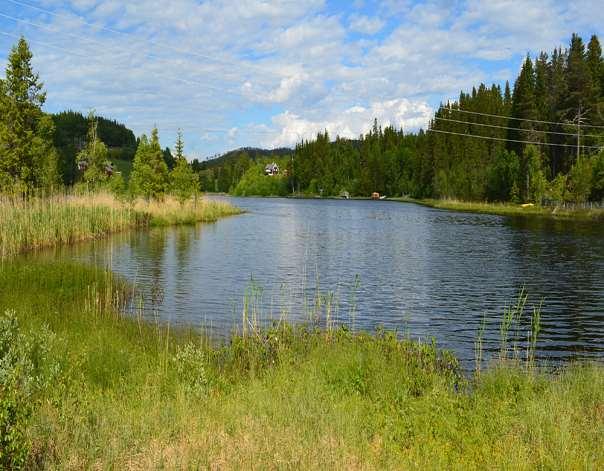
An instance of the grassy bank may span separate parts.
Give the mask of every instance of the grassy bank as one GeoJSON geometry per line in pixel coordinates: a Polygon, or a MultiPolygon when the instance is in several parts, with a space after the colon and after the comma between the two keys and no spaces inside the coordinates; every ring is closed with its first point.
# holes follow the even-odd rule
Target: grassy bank
{"type": "Polygon", "coordinates": [[[214,222],[220,217],[240,213],[238,209],[226,203],[202,199],[196,202],[190,201],[181,206],[176,200],[169,198],[162,202],[147,202],[143,201],[127,202],[121,201],[106,192],[80,196],[76,195],[65,195],[24,200],[0,196],[0,259],[8,257],[28,250],[100,238],[112,233],[120,232],[129,229],[151,225],[184,224],[198,222],[214,222]]]}
{"type": "Polygon", "coordinates": [[[455,211],[510,216],[523,216],[548,217],[565,219],[588,220],[604,220],[604,209],[567,209],[551,207],[545,207],[537,205],[529,205],[525,206],[517,204],[509,203],[467,202],[448,199],[423,199],[401,198],[388,198],[392,200],[413,203],[439,209],[443,209],[455,211]]]}
{"type": "Polygon", "coordinates": [[[454,358],[431,345],[398,340],[390,334],[354,335],[344,330],[322,331],[283,324],[269,331],[248,330],[247,337],[237,336],[225,347],[212,347],[194,332],[173,331],[115,314],[124,287],[104,271],[65,263],[44,264],[13,261],[0,266],[0,313],[12,308],[18,321],[20,334],[0,335],[0,355],[29,344],[30,376],[38,378],[39,387],[27,399],[35,407],[29,420],[22,419],[27,467],[70,469],[95,468],[135,469],[166,468],[325,468],[400,469],[417,468],[598,469],[604,466],[604,368],[595,365],[571,366],[554,375],[517,365],[495,365],[476,378],[463,378],[454,358]]]}

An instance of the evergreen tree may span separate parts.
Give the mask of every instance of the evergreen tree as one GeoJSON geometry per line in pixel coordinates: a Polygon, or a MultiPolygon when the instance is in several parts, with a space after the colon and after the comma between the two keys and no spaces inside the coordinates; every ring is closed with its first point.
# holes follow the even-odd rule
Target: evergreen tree
{"type": "Polygon", "coordinates": [[[194,172],[184,156],[184,143],[181,132],[179,131],[177,136],[177,140],[175,148],[176,156],[176,163],[174,168],[170,174],[171,190],[182,206],[186,201],[196,194],[199,186],[199,180],[198,175],[194,172]]]}
{"type": "Polygon", "coordinates": [[[587,54],[586,61],[591,74],[593,93],[594,96],[599,98],[601,95],[601,86],[600,79],[602,75],[603,69],[602,49],[598,37],[594,34],[591,38],[587,48],[587,54]]]}
{"type": "Polygon", "coordinates": [[[166,190],[168,179],[168,168],[163,158],[163,154],[160,146],[157,128],[153,128],[150,141],[145,135],[141,136],[138,148],[135,155],[130,180],[131,191],[135,195],[139,195],[149,199],[162,199],[166,190]]]}
{"type": "MultiPolygon", "coordinates": [[[[535,77],[533,63],[529,55],[527,56],[514,87],[512,113],[512,117],[524,120],[537,120],[538,112],[535,96],[535,77]]],[[[529,140],[535,135],[531,132],[534,128],[534,124],[528,121],[518,121],[522,123],[520,127],[527,130],[519,135],[514,135],[514,137],[519,137],[523,140],[529,140]]]]}
{"type": "Polygon", "coordinates": [[[179,128],[177,135],[177,140],[175,146],[176,159],[184,159],[184,143],[182,131],[179,128]]]}
{"type": "Polygon", "coordinates": [[[77,155],[77,161],[80,167],[84,168],[83,181],[90,186],[95,187],[107,181],[109,177],[108,175],[107,168],[110,164],[108,157],[108,152],[105,145],[98,136],[97,131],[98,123],[93,113],[89,113],[89,126],[86,145],[77,155]]]}
{"type": "Polygon", "coordinates": [[[590,116],[592,124],[600,125],[604,123],[604,83],[602,80],[604,77],[604,61],[602,58],[602,49],[597,36],[593,35],[588,45],[586,61],[591,75],[591,79],[592,91],[589,106],[591,110],[590,116]]]}
{"type": "Polygon", "coordinates": [[[592,79],[590,70],[586,58],[585,47],[582,38],[576,34],[573,34],[567,60],[567,68],[566,72],[568,89],[564,106],[563,114],[570,119],[574,118],[580,107],[587,107],[592,97],[592,79]]]}
{"type": "Polygon", "coordinates": [[[506,81],[504,95],[504,113],[506,116],[510,116],[512,111],[512,95],[511,93],[509,81],[506,81]]]}
{"type": "Polygon", "coordinates": [[[21,38],[11,51],[8,60],[5,79],[0,85],[0,190],[16,186],[26,191],[40,185],[51,186],[56,184],[57,168],[57,154],[52,145],[53,126],[52,121],[45,117],[42,108],[45,102],[46,96],[38,74],[34,72],[31,62],[32,54],[25,39],[21,38]]]}
{"type": "Polygon", "coordinates": [[[171,170],[175,167],[176,160],[172,154],[171,149],[167,147],[162,151],[162,155],[164,162],[165,162],[168,169],[171,170]]]}

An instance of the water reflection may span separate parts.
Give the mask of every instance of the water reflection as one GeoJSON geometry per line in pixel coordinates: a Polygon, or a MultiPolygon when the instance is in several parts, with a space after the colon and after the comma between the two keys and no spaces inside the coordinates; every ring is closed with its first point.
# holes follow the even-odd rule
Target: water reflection
{"type": "Polygon", "coordinates": [[[269,199],[238,199],[233,202],[249,211],[246,215],[222,220],[215,224],[145,231],[64,250],[60,256],[108,265],[137,284],[153,305],[147,312],[157,311],[164,321],[210,327],[215,336],[227,336],[239,322],[245,289],[253,283],[264,288],[261,303],[266,312],[275,316],[287,309],[292,320],[303,320],[318,290],[331,291],[340,308],[332,313],[342,322],[350,322],[351,311],[356,313],[355,327],[372,330],[379,326],[408,332],[412,337],[435,337],[439,344],[455,351],[465,362],[473,359],[473,345],[481,319],[486,318],[485,346],[489,352],[498,349],[499,320],[505,304],[512,302],[524,285],[530,295],[529,303],[538,304],[543,300],[542,335],[537,354],[552,359],[604,354],[604,227],[597,223],[576,223],[543,219],[536,220],[447,212],[408,204],[366,201],[328,201],[269,199]]]}

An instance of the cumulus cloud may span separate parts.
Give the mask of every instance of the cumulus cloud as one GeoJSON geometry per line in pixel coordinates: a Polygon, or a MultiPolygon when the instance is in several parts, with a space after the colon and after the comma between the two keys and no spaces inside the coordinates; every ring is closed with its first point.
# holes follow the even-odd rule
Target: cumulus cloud
{"type": "Polygon", "coordinates": [[[337,114],[332,114],[321,119],[313,120],[306,119],[294,113],[287,111],[273,118],[273,123],[278,130],[275,136],[267,136],[263,143],[271,147],[278,147],[291,146],[303,139],[311,139],[319,132],[326,130],[333,138],[337,136],[348,138],[356,138],[370,130],[375,118],[383,127],[390,126],[406,130],[416,130],[427,126],[434,110],[425,102],[402,99],[391,100],[374,102],[367,106],[353,106],[337,114]]]}

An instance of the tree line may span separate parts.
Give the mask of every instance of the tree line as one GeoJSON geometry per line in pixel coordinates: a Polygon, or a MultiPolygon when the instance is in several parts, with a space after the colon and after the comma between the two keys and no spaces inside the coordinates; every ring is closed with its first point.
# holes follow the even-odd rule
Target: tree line
{"type": "MultiPolygon", "coordinates": [[[[550,55],[542,51],[535,59],[527,56],[514,85],[480,85],[469,92],[462,92],[457,101],[444,104],[437,110],[426,131],[410,134],[391,127],[382,128],[376,121],[370,131],[356,139],[333,138],[323,131],[316,138],[298,143],[290,156],[280,163],[287,167],[288,180],[285,187],[299,193],[333,195],[347,192],[352,195],[366,196],[374,192],[393,196],[406,195],[418,198],[453,198],[470,201],[477,200],[526,202],[603,200],[604,196],[604,154],[599,150],[604,144],[604,62],[598,37],[593,35],[586,47],[581,37],[574,34],[567,49],[556,48],[550,55]],[[580,148],[576,149],[580,129],[580,148]],[[579,117],[583,126],[579,129],[579,117]]],[[[202,171],[206,191],[233,191],[248,172],[247,182],[259,178],[261,166],[269,157],[258,164],[241,154],[202,171]]]]}
{"type": "Polygon", "coordinates": [[[263,193],[274,194],[300,193],[328,195],[349,194],[363,196],[376,192],[391,196],[407,195],[412,197],[525,202],[603,200],[604,192],[604,64],[599,38],[593,35],[587,45],[575,33],[567,49],[556,48],[551,54],[542,52],[535,58],[527,56],[513,85],[481,85],[461,94],[457,101],[440,105],[426,131],[411,134],[389,126],[382,128],[376,120],[370,131],[357,139],[333,138],[323,131],[313,139],[299,142],[293,150],[262,151],[257,149],[240,149],[213,161],[186,163],[181,133],[173,156],[169,148],[161,149],[157,128],[135,140],[133,133],[117,123],[91,116],[86,120],[86,138],[82,137],[84,117],[68,111],[51,117],[41,110],[47,97],[39,77],[31,65],[32,53],[23,37],[11,50],[4,80],[0,80],[0,192],[15,191],[25,194],[37,188],[52,188],[64,184],[85,185],[88,189],[104,186],[122,194],[159,198],[181,185],[183,195],[198,191],[228,191],[240,194],[263,193]],[[111,167],[112,162],[132,159],[132,170],[128,183],[111,167]],[[283,171],[277,178],[263,175],[264,164],[276,159],[283,171]]]}
{"type": "Polygon", "coordinates": [[[145,134],[136,140],[132,131],[119,123],[95,116],[91,113],[87,119],[79,113],[69,111],[53,115],[46,114],[42,109],[46,99],[46,93],[39,76],[32,68],[32,54],[26,40],[22,37],[10,52],[4,78],[0,80],[0,193],[27,196],[41,190],[53,191],[65,185],[72,185],[89,190],[108,189],[121,196],[127,196],[160,199],[167,193],[172,193],[182,202],[199,192],[199,179],[184,155],[184,145],[182,133],[178,133],[174,157],[168,148],[161,150],[158,129],[152,129],[150,139],[145,134]],[[116,160],[131,161],[131,172],[128,184],[114,166],[116,160]]]}

